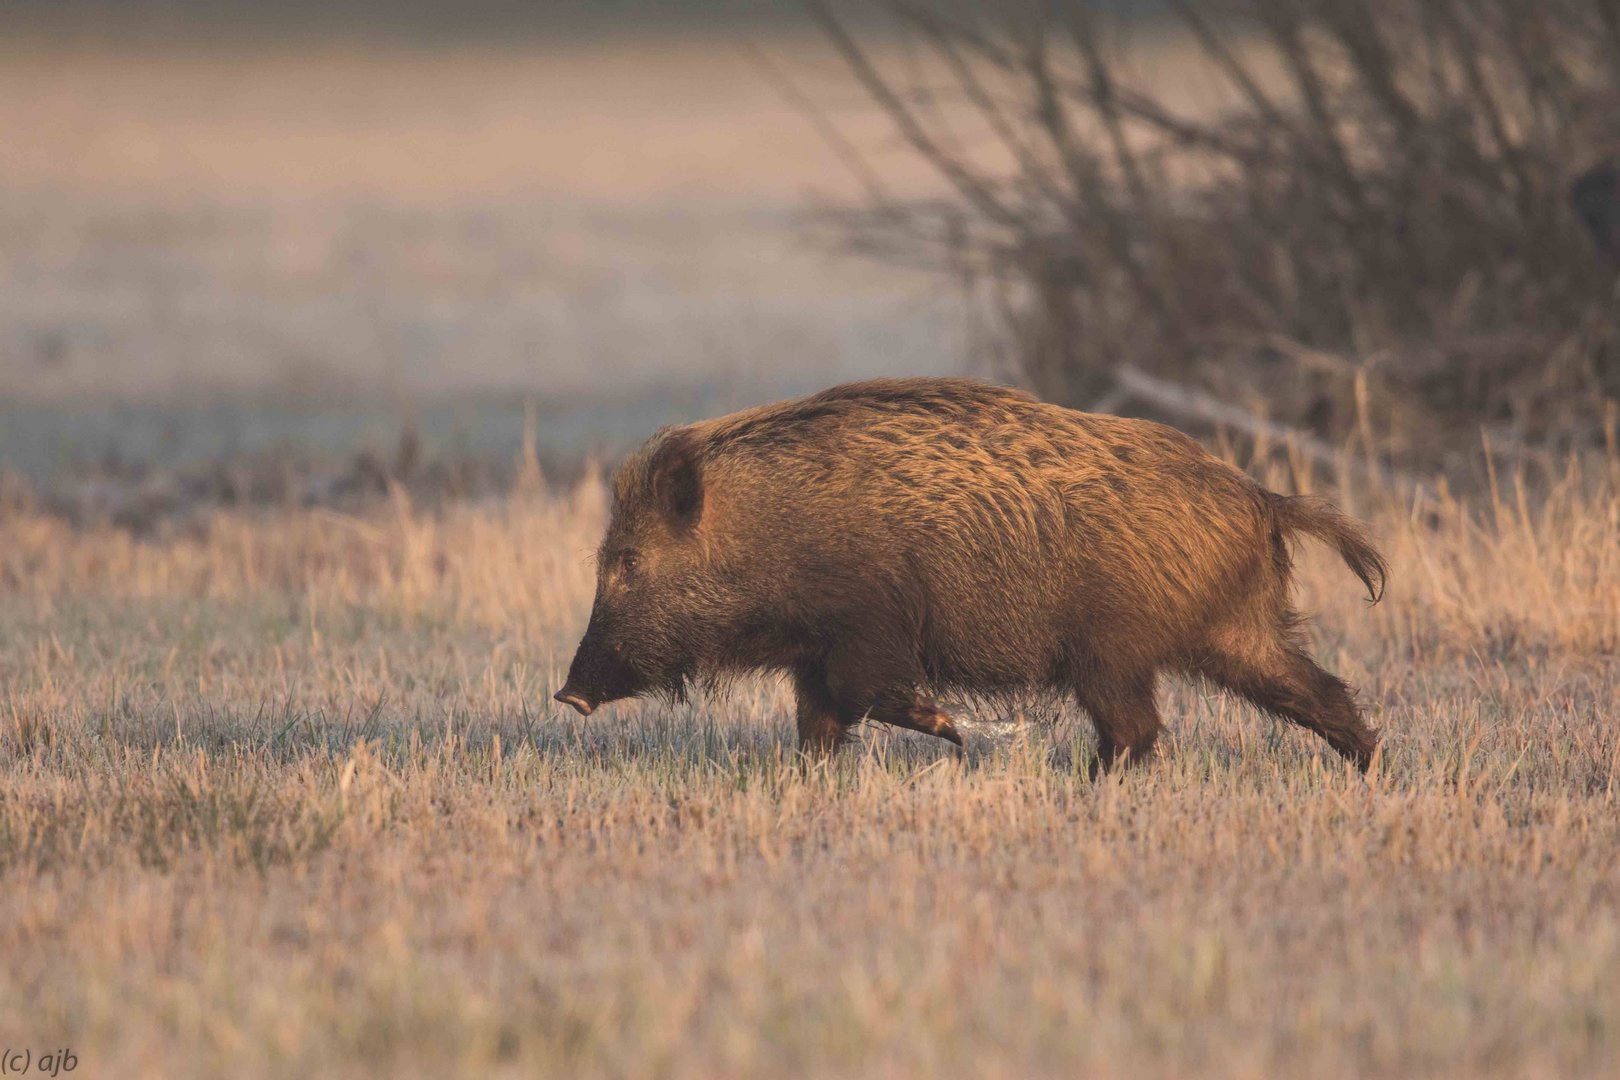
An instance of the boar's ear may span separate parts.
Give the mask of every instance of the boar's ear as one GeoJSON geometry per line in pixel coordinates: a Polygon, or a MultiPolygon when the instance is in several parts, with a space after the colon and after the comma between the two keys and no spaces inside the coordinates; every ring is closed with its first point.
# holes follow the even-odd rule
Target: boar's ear
{"type": "Polygon", "coordinates": [[[675,431],[666,437],[656,453],[651,465],[651,484],[653,496],[662,513],[678,529],[687,530],[695,527],[702,515],[704,496],[701,466],[696,440],[689,432],[675,431]]]}

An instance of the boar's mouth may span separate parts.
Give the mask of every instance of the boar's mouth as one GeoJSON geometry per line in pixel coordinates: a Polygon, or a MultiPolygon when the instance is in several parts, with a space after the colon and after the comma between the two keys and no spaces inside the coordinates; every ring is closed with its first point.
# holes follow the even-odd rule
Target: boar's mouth
{"type": "Polygon", "coordinates": [[[589,631],[574,655],[565,684],[554,696],[555,700],[571,707],[583,716],[589,716],[602,705],[643,693],[650,687],[648,678],[621,655],[618,649],[607,647],[589,631]]]}

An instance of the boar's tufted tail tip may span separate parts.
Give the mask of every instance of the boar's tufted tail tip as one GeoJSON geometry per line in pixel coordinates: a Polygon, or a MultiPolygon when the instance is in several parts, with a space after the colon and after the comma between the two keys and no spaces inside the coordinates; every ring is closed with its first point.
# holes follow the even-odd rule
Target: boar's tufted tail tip
{"type": "Polygon", "coordinates": [[[1383,596],[1388,574],[1387,562],[1360,524],[1340,512],[1325,500],[1301,496],[1286,496],[1268,492],[1281,531],[1285,535],[1297,532],[1313,537],[1333,547],[1366,588],[1370,602],[1377,603],[1383,596]]]}
{"type": "Polygon", "coordinates": [[[554,700],[570,706],[583,716],[589,716],[594,710],[594,706],[582,696],[565,688],[554,695],[554,700]]]}

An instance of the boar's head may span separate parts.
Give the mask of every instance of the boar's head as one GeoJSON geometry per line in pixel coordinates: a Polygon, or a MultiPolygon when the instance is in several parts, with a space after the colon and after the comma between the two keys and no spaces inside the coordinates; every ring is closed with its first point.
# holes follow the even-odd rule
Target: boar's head
{"type": "Polygon", "coordinates": [[[703,646],[725,619],[709,579],[706,539],[701,530],[705,512],[704,478],[698,440],[690,432],[677,428],[654,437],[643,450],[624,464],[614,477],[614,504],[610,523],[597,555],[597,586],[588,625],[572,661],[564,687],[554,697],[586,716],[608,702],[647,693],[683,696],[687,683],[698,676],[703,646]]]}

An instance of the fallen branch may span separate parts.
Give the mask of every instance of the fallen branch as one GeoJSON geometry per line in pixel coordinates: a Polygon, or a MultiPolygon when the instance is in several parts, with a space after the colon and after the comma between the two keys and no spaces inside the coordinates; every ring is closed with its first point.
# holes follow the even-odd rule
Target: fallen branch
{"type": "Polygon", "coordinates": [[[1116,407],[1126,400],[1134,399],[1145,402],[1175,416],[1194,419],[1241,432],[1257,440],[1271,441],[1290,447],[1313,464],[1326,469],[1347,469],[1361,479],[1371,479],[1404,491],[1416,491],[1422,486],[1415,477],[1334,447],[1310,433],[1265,419],[1194,388],[1153,375],[1129,365],[1121,365],[1115,372],[1117,391],[1106,396],[1106,402],[1116,407]]]}

